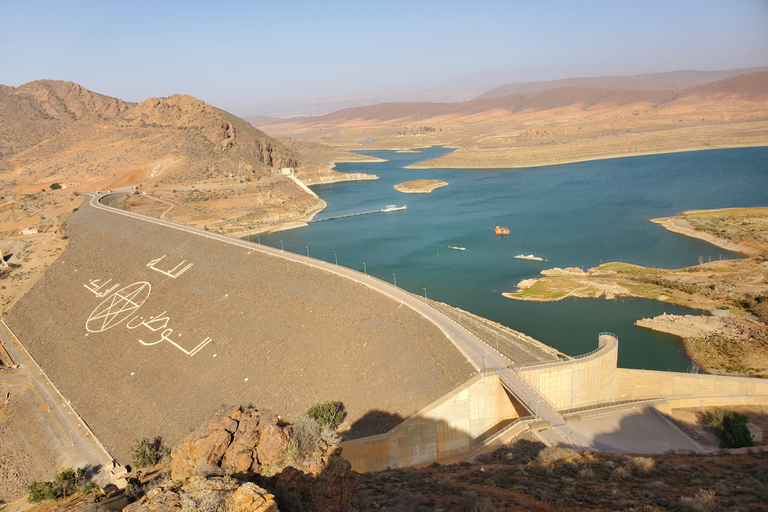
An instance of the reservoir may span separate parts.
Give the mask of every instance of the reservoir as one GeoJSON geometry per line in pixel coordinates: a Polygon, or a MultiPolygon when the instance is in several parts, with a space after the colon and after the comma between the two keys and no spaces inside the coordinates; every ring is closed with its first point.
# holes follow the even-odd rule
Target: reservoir
{"type": "Polygon", "coordinates": [[[405,169],[408,164],[446,154],[452,150],[434,146],[413,154],[390,151],[362,151],[387,162],[337,164],[338,171],[375,173],[381,179],[313,186],[313,190],[329,205],[316,218],[377,210],[392,204],[408,206],[406,210],[349,217],[310,224],[302,228],[260,236],[261,243],[298,253],[338,264],[370,274],[416,294],[447,303],[513,328],[573,356],[596,349],[598,333],[606,330],[618,335],[620,367],[686,371],[691,364],[678,338],[633,326],[634,320],[663,314],[697,314],[692,309],[644,299],[572,299],[551,303],[524,302],[504,298],[501,293],[514,290],[519,281],[538,276],[541,270],[556,267],[592,267],[608,261],[621,261],[659,268],[680,268],[711,260],[740,257],[708,243],[666,231],[648,219],[673,215],[684,210],[768,205],[768,148],[739,148],[620,158],[520,169],[469,170],[445,169],[405,169]],[[408,180],[434,178],[450,183],[428,194],[402,194],[391,187],[408,180]],[[548,261],[515,260],[517,254],[532,254],[548,261]],[[495,225],[510,228],[509,236],[495,236],[495,225]]]}

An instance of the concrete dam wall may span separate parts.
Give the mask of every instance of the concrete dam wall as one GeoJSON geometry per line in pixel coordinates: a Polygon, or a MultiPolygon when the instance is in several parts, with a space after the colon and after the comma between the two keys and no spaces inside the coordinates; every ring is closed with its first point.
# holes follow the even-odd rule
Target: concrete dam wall
{"type": "Polygon", "coordinates": [[[382,433],[465,382],[476,372],[435,325],[402,304],[357,282],[295,262],[151,222],[139,220],[84,204],[68,223],[70,241],[65,252],[5,317],[8,325],[119,462],[130,461],[130,446],[136,438],[161,436],[167,445],[175,445],[223,406],[248,404],[293,418],[315,403],[330,400],[343,401],[349,415],[346,425],[352,437],[382,433]]]}

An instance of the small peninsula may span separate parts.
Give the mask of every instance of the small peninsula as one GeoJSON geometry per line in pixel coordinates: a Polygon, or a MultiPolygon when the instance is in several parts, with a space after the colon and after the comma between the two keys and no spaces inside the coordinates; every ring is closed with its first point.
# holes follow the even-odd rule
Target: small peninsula
{"type": "Polygon", "coordinates": [[[437,179],[419,179],[400,183],[393,186],[397,191],[405,193],[430,193],[434,190],[448,185],[448,183],[437,179]]]}
{"type": "Polygon", "coordinates": [[[677,217],[651,220],[671,231],[705,240],[718,246],[747,255],[747,258],[711,261],[700,260],[698,265],[680,269],[665,269],[649,268],[618,262],[607,263],[585,270],[578,268],[555,268],[542,271],[543,278],[520,281],[515,292],[503,293],[505,297],[518,300],[555,301],[570,297],[601,297],[611,299],[622,296],[647,298],[681,305],[710,312],[712,316],[694,316],[662,315],[655,318],[637,320],[636,325],[676,335],[683,338],[688,353],[704,371],[708,373],[764,377],[768,376],[768,293],[766,278],[768,250],[768,207],[688,211],[677,217]]]}

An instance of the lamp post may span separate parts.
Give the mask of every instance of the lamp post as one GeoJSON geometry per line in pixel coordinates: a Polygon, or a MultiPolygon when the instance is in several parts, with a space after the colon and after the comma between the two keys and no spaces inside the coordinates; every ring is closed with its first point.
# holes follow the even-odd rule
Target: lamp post
{"type": "Polygon", "coordinates": [[[337,255],[338,254],[334,253],[335,260],[335,264],[338,265],[338,260],[337,255]]]}
{"type": "Polygon", "coordinates": [[[425,304],[427,303],[427,293],[426,288],[423,288],[424,292],[425,304]]]}
{"type": "Polygon", "coordinates": [[[257,234],[258,245],[260,245],[260,236],[257,234]]]}
{"type": "Polygon", "coordinates": [[[397,287],[396,276],[393,272],[394,284],[394,286],[397,287]]]}
{"type": "Polygon", "coordinates": [[[309,251],[308,246],[305,246],[307,254],[307,257],[309,257],[309,251]]]}
{"type": "Polygon", "coordinates": [[[283,242],[284,241],[280,240],[281,246],[281,252],[285,251],[284,250],[284,247],[283,242]]]}
{"type": "Polygon", "coordinates": [[[538,400],[535,405],[535,416],[538,420],[538,405],[541,401],[542,400],[538,400]]]}
{"type": "Polygon", "coordinates": [[[365,262],[363,262],[364,268],[364,272],[366,276],[367,274],[367,270],[365,262]]]}

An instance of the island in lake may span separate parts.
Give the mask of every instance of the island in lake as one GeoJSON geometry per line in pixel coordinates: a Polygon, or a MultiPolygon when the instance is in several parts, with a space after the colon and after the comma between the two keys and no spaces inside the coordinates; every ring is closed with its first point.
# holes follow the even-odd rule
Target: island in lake
{"type": "Polygon", "coordinates": [[[430,193],[434,190],[448,185],[448,183],[437,179],[421,179],[404,182],[395,185],[392,187],[400,192],[407,193],[430,193]]]}

